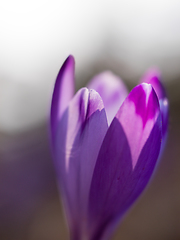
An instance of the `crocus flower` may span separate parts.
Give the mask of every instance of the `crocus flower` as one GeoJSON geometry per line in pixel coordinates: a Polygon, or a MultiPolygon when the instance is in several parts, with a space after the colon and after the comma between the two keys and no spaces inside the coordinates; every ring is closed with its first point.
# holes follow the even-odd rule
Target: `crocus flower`
{"type": "Polygon", "coordinates": [[[74,96],[74,58],[70,55],[61,68],[56,80],[52,101],[51,112],[51,136],[54,159],[57,175],[70,233],[70,240],[97,240],[108,239],[114,229],[127,211],[143,191],[150,179],[157,162],[163,139],[167,131],[167,119],[168,105],[164,103],[165,93],[162,86],[159,81],[157,76],[155,82],[149,73],[146,76],[145,82],[137,86],[128,94],[126,87],[118,77],[109,72],[105,72],[98,75],[89,83],[88,88],[82,88],[74,96]]]}

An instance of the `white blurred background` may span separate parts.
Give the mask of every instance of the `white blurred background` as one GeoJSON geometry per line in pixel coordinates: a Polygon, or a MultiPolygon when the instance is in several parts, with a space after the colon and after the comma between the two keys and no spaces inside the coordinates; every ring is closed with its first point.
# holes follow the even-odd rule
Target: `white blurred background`
{"type": "Polygon", "coordinates": [[[138,78],[150,67],[155,65],[159,67],[165,76],[165,80],[173,80],[175,76],[180,74],[180,0],[149,0],[145,1],[141,0],[93,0],[89,1],[77,0],[58,1],[36,0],[29,1],[19,0],[9,0],[5,1],[1,0],[0,3],[0,130],[8,132],[17,132],[31,127],[46,118],[48,113],[53,85],[57,74],[63,62],[69,54],[74,54],[76,61],[76,81],[81,72],[89,71],[91,65],[96,64],[98,59],[113,59],[117,64],[122,62],[126,69],[122,72],[117,72],[123,77],[132,80],[138,81],[138,78]]]}

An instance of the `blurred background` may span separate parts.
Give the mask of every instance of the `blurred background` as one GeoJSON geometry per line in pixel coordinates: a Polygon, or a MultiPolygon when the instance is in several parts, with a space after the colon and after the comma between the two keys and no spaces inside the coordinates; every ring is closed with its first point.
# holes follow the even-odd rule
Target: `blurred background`
{"type": "Polygon", "coordinates": [[[130,240],[134,239],[159,240],[176,240],[180,239],[180,128],[180,1],[176,0],[134,0],[97,0],[85,1],[81,0],[67,1],[55,0],[49,1],[35,0],[29,1],[15,0],[0,1],[0,240],[49,240],[68,239],[67,231],[58,194],[55,175],[49,146],[48,133],[48,118],[52,92],[55,79],[60,67],[69,54],[73,54],[76,61],[76,83],[77,89],[82,86],[97,73],[107,69],[112,71],[123,79],[130,90],[136,85],[143,74],[149,67],[156,66],[161,70],[164,83],[166,87],[170,102],[169,136],[166,149],[151,184],[140,199],[126,216],[114,235],[114,239],[130,240]]]}

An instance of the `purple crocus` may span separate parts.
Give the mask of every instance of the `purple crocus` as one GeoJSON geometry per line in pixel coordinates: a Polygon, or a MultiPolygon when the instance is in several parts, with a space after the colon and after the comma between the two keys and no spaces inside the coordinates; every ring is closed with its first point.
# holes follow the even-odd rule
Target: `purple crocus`
{"type": "Polygon", "coordinates": [[[61,68],[56,80],[52,101],[51,110],[51,135],[55,166],[70,233],[70,240],[97,240],[108,239],[112,232],[126,212],[140,195],[149,181],[154,170],[160,152],[161,146],[167,131],[168,119],[168,102],[163,88],[156,73],[151,74],[147,73],[142,83],[134,88],[129,94],[125,86],[121,80],[110,72],[105,72],[98,75],[89,83],[88,88],[81,88],[74,96],[74,69],[75,65],[73,56],[69,56],[61,68]]]}

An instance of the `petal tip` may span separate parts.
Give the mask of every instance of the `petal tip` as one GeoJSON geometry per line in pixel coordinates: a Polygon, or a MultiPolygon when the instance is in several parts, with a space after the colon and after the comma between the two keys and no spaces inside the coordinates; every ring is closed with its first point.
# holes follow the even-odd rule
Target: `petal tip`
{"type": "Polygon", "coordinates": [[[141,83],[144,82],[151,84],[153,87],[154,88],[159,100],[165,98],[167,94],[166,93],[165,89],[161,81],[160,82],[161,76],[161,72],[156,68],[151,68],[153,69],[149,69],[144,75],[141,80],[141,83]]]}
{"type": "Polygon", "coordinates": [[[153,119],[156,120],[158,114],[160,110],[159,109],[159,102],[156,94],[151,84],[143,83],[134,88],[129,95],[129,100],[134,103],[135,109],[137,115],[141,116],[141,117],[143,121],[143,125],[144,127],[146,123],[149,119],[153,119]]]}
{"type": "Polygon", "coordinates": [[[75,60],[73,56],[74,55],[69,55],[64,62],[60,70],[58,75],[67,68],[69,67],[72,68],[73,72],[74,71],[75,65],[75,60]]]}
{"type": "Polygon", "coordinates": [[[74,56],[70,54],[67,58],[66,60],[69,62],[70,62],[74,64],[75,62],[74,56]]]}
{"type": "Polygon", "coordinates": [[[72,98],[74,94],[74,79],[75,63],[73,55],[69,55],[64,62],[61,68],[60,69],[55,82],[54,88],[51,105],[51,116],[50,114],[51,127],[52,135],[54,136],[56,129],[57,124],[67,106],[69,102],[72,98]]]}

